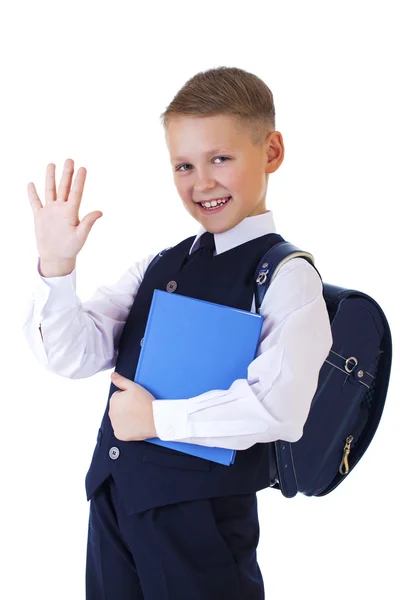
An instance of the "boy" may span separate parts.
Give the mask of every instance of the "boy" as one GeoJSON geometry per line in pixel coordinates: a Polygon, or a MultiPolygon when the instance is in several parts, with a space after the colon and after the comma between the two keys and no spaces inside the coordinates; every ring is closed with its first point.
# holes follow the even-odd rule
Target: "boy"
{"type": "MultiPolygon", "coordinates": [[[[265,317],[255,360],[248,367],[248,379],[236,380],[228,390],[213,390],[190,399],[158,400],[133,381],[153,291],[160,289],[254,312],[254,272],[265,251],[284,238],[276,233],[271,210],[266,211],[265,201],[269,174],[277,171],[284,158],[282,134],[275,130],[275,110],[271,91],[258,77],[241,69],[222,67],[197,74],[183,86],[162,116],[176,187],[186,209],[201,225],[199,233],[170,248],[147,273],[146,269],[155,255],[136,263],[115,285],[99,288],[91,299],[82,306],[75,292],[75,260],[96,219],[103,215],[97,210],[79,222],[78,213],[86,171],[80,168],[71,190],[73,162],[67,159],[57,195],[53,164],[48,165],[44,208],[32,183],[28,186],[39,252],[37,293],[25,324],[25,334],[33,351],[45,367],[66,377],[85,377],[116,366],[85,489],[90,505],[86,574],[87,600],[263,600],[263,581],[256,557],[259,534],[256,492],[269,486],[269,443],[279,439],[295,442],[301,437],[322,365],[332,345],[331,328],[318,274],[306,260],[295,257],[282,266],[265,297],[259,312],[265,317]],[[237,449],[236,460],[228,467],[142,441],[151,437],[237,449]]],[[[217,359],[211,348],[203,363],[217,359]]]]}

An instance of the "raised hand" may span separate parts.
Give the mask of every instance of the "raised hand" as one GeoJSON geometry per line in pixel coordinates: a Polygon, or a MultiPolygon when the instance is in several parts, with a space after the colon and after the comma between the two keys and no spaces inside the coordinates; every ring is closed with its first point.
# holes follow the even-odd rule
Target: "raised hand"
{"type": "Polygon", "coordinates": [[[28,182],[28,193],[34,217],[35,234],[40,260],[40,270],[44,276],[57,276],[71,272],[75,265],[76,257],[83,246],[94,223],[103,213],[99,211],[94,211],[88,214],[80,222],[78,214],[87,172],[84,167],[79,168],[71,189],[71,184],[74,171],[74,163],[72,159],[66,159],[59,187],[57,193],[55,178],[55,164],[51,163],[47,166],[45,188],[45,206],[42,205],[33,182],[28,182]]]}

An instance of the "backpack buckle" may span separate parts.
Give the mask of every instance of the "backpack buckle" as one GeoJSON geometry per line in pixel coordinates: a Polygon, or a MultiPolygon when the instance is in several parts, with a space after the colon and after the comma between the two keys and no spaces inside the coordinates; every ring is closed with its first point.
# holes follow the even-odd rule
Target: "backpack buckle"
{"type": "Polygon", "coordinates": [[[345,362],[345,367],[344,367],[347,373],[352,373],[352,372],[357,365],[358,364],[358,360],[354,357],[352,356],[348,358],[347,358],[345,362]],[[355,364],[349,369],[348,366],[349,361],[354,361],[355,364]]]}
{"type": "MultiPolygon", "coordinates": [[[[269,269],[262,271],[260,271],[256,280],[256,283],[260,285],[264,284],[267,278],[267,274],[269,273],[269,269]]],[[[263,268],[268,267],[268,263],[264,263],[262,266],[263,268]]]]}

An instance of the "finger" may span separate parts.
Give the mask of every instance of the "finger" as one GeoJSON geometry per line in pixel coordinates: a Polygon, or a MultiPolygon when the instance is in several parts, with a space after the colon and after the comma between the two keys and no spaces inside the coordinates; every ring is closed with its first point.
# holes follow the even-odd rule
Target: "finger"
{"type": "Polygon", "coordinates": [[[84,167],[80,167],[76,174],[74,182],[71,189],[68,200],[72,204],[78,209],[79,209],[84,187],[87,172],[84,167]]]}
{"type": "Polygon", "coordinates": [[[64,164],[64,168],[59,186],[57,196],[57,200],[63,202],[67,201],[70,190],[72,178],[74,171],[74,161],[71,159],[66,159],[64,164]]]}
{"type": "Polygon", "coordinates": [[[45,200],[46,204],[56,200],[55,172],[55,164],[51,163],[47,165],[46,173],[45,188],[45,200]]]}
{"type": "Polygon", "coordinates": [[[42,204],[36,190],[35,186],[33,182],[29,182],[27,187],[28,195],[32,209],[33,213],[36,214],[39,210],[39,209],[43,208],[42,204]]]}

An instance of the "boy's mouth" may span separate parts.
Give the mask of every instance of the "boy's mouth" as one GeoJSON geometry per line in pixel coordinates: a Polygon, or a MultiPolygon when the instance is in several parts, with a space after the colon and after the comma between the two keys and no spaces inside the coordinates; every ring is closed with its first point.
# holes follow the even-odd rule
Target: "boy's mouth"
{"type": "Polygon", "coordinates": [[[217,213],[222,211],[229,203],[232,198],[231,196],[227,196],[227,197],[217,201],[206,202],[202,203],[198,202],[199,207],[202,213],[217,213]]]}

